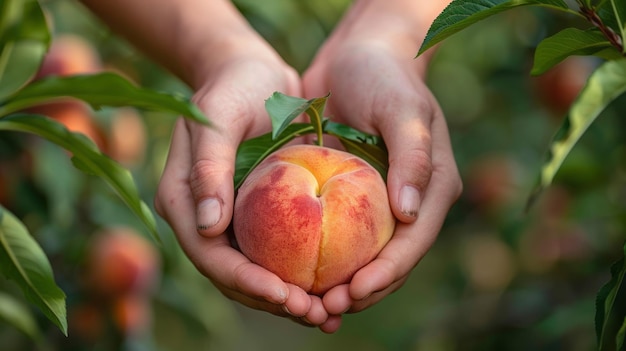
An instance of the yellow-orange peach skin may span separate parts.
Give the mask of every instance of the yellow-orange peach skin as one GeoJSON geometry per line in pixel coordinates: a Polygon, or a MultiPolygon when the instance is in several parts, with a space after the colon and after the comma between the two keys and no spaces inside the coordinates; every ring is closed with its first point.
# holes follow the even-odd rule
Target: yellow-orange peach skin
{"type": "Polygon", "coordinates": [[[391,237],[395,226],[395,220],[390,207],[385,182],[377,171],[361,158],[343,151],[312,145],[297,145],[280,149],[269,156],[254,169],[239,189],[234,208],[234,233],[240,249],[251,261],[264,267],[285,281],[299,286],[311,294],[322,295],[332,287],[349,282],[356,271],[374,259],[391,237]]]}

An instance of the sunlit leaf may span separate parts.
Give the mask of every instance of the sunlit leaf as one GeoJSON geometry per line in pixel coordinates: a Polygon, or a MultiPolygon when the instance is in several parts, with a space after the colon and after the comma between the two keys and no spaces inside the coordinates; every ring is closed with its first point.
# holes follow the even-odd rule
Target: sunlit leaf
{"type": "Polygon", "coordinates": [[[429,29],[425,38],[418,52],[419,55],[443,40],[475,23],[494,15],[517,7],[530,5],[541,6],[571,12],[566,3],[562,0],[454,0],[448,5],[434,21],[429,29]]]}
{"type": "Polygon", "coordinates": [[[256,138],[250,139],[240,144],[237,153],[234,181],[235,185],[235,190],[239,188],[249,173],[266,157],[295,138],[307,134],[313,133],[314,129],[312,125],[303,123],[291,124],[284,129],[277,138],[273,138],[271,133],[265,134],[256,138]]]}
{"type": "Polygon", "coordinates": [[[596,306],[596,314],[595,319],[599,350],[605,351],[622,350],[617,346],[621,343],[623,347],[624,338],[623,329],[626,322],[626,286],[625,282],[626,270],[626,244],[623,251],[624,256],[611,267],[611,278],[609,282],[601,288],[597,295],[596,306]]]}
{"type": "Polygon", "coordinates": [[[20,111],[38,104],[61,98],[71,97],[82,100],[90,104],[95,108],[106,106],[118,107],[123,106],[131,106],[143,109],[174,113],[179,114],[201,123],[209,124],[209,122],[197,106],[184,97],[153,91],[149,89],[138,87],[119,75],[111,73],[101,73],[92,75],[81,75],[61,77],[49,77],[35,81],[0,103],[0,116],[20,111]]]}
{"type": "Polygon", "coordinates": [[[56,325],[67,335],[67,315],[65,303],[65,294],[55,283],[51,266],[45,254],[39,245],[32,237],[25,226],[14,216],[0,205],[0,270],[4,276],[15,281],[19,286],[28,300],[35,305],[56,325]]]}
{"type": "Polygon", "coordinates": [[[541,41],[537,47],[535,53],[535,58],[533,67],[531,74],[536,75],[540,75],[562,61],[566,58],[573,55],[595,55],[607,59],[617,59],[621,57],[621,53],[615,49],[602,33],[598,29],[582,30],[575,28],[567,28],[554,35],[541,41]]]}
{"type": "Polygon", "coordinates": [[[589,127],[606,107],[615,99],[626,92],[626,59],[605,62],[592,73],[580,94],[571,107],[567,117],[560,129],[552,140],[547,160],[542,168],[538,187],[530,199],[531,203],[538,193],[551,184],[552,180],[570,151],[589,127]]]}
{"type": "Polygon", "coordinates": [[[50,40],[50,36],[45,18],[41,8],[37,0],[4,0],[0,5],[0,99],[12,94],[27,83],[37,72],[48,48],[50,40]]]}
{"type": "Polygon", "coordinates": [[[85,173],[97,176],[111,186],[120,197],[143,222],[151,232],[157,241],[159,241],[157,230],[156,221],[151,210],[140,197],[131,173],[109,157],[101,153],[91,140],[81,134],[71,132],[61,124],[49,118],[43,116],[28,114],[14,114],[0,119],[0,130],[7,130],[32,133],[41,137],[69,151],[73,154],[72,160],[75,166],[85,173]]]}
{"type": "Polygon", "coordinates": [[[31,310],[21,302],[12,296],[2,292],[0,292],[0,319],[11,325],[32,339],[36,340],[40,338],[41,334],[36,322],[35,318],[31,310]]]}

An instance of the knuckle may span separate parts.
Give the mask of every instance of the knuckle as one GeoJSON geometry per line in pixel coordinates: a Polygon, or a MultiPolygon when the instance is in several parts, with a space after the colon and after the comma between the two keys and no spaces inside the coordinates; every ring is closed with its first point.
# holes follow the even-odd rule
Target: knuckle
{"type": "Polygon", "coordinates": [[[396,158],[389,161],[390,167],[394,167],[407,169],[410,173],[410,178],[414,180],[416,185],[423,190],[429,182],[433,171],[432,157],[428,152],[422,149],[414,149],[403,153],[403,154],[396,158]]]}
{"type": "Polygon", "coordinates": [[[204,191],[210,184],[212,180],[212,176],[217,174],[226,172],[232,176],[232,171],[226,170],[222,167],[215,161],[207,159],[203,159],[197,161],[192,165],[189,176],[189,184],[192,194],[198,194],[204,191]]]}

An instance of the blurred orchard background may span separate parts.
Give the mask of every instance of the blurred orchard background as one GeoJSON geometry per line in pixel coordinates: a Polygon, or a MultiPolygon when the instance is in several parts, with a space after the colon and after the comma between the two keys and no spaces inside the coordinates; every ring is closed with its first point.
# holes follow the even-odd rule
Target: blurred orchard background
{"type": "MultiPolygon", "coordinates": [[[[457,161],[465,186],[464,194],[452,210],[436,244],[411,275],[404,287],[373,307],[357,315],[346,315],[341,330],[330,336],[268,314],[244,308],[223,297],[183,256],[168,225],[159,223],[163,246],[159,249],[139,221],[103,182],[74,170],[65,151],[41,139],[17,133],[0,132],[0,202],[23,220],[50,258],[58,283],[67,295],[69,336],[65,336],[34,308],[43,337],[38,343],[0,321],[0,348],[5,351],[30,350],[373,350],[589,350],[595,348],[594,313],[596,292],[610,278],[609,267],[620,255],[626,231],[626,101],[619,99],[593,125],[566,160],[554,183],[526,213],[524,208],[538,176],[550,139],[564,118],[567,108],[597,61],[573,57],[541,77],[529,76],[536,43],[574,20],[545,10],[517,9],[490,18],[450,38],[441,45],[433,61],[428,82],[446,113],[457,161]]],[[[70,74],[115,71],[144,87],[189,96],[190,92],[183,84],[112,33],[75,0],[48,0],[42,2],[47,11],[55,40],[41,74],[70,74]]],[[[79,102],[42,106],[45,113],[90,136],[111,156],[132,170],[144,200],[150,205],[168,152],[171,127],[177,116],[125,108],[92,110],[79,102]]],[[[344,0],[262,1],[240,0],[235,2],[256,29],[296,68],[303,71],[350,1],[344,0]]],[[[19,298],[23,295],[12,281],[0,279],[1,300],[8,291],[19,298]]]]}

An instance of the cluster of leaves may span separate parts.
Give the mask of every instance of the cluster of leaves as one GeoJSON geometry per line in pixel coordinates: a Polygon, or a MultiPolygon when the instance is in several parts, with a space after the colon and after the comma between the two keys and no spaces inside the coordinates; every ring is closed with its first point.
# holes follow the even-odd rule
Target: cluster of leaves
{"type": "Polygon", "coordinates": [[[323,135],[330,135],[336,137],[342,144],[347,151],[362,158],[368,162],[385,178],[387,173],[387,152],[383,140],[379,137],[364,133],[348,126],[332,121],[328,118],[323,117],[326,103],[330,95],[307,100],[302,98],[285,95],[276,91],[266,102],[265,107],[272,121],[272,132],[246,141],[240,145],[237,153],[236,166],[234,179],[236,190],[240,186],[245,178],[265,157],[296,138],[309,134],[315,134],[317,145],[323,146],[323,135]],[[309,117],[310,123],[292,123],[295,119],[304,113],[309,117]]]}
{"type": "MultiPolygon", "coordinates": [[[[607,107],[614,100],[626,92],[626,2],[619,0],[576,0],[575,4],[569,4],[563,0],[454,0],[433,23],[417,55],[419,55],[443,40],[475,23],[504,11],[523,6],[538,6],[571,16],[579,17],[588,24],[587,28],[566,28],[555,34],[542,40],[536,47],[535,58],[531,73],[538,76],[572,55],[595,56],[603,60],[590,76],[585,86],[577,98],[572,104],[562,125],[555,135],[550,146],[546,161],[541,170],[537,187],[529,199],[529,206],[542,190],[549,186],[568,154],[589,127],[607,107]]],[[[626,265],[623,259],[612,267],[612,279],[598,293],[596,313],[596,325],[599,350],[623,350],[626,346],[626,282],[626,265]]]]}
{"type": "MultiPolygon", "coordinates": [[[[0,130],[29,133],[45,139],[69,151],[74,165],[83,172],[102,178],[141,220],[158,241],[156,220],[152,212],[140,197],[134,179],[128,170],[101,152],[94,143],[83,135],[69,131],[61,124],[45,116],[23,112],[30,107],[68,97],[83,100],[96,109],[106,106],[130,106],[181,115],[207,125],[211,124],[197,107],[186,98],[137,87],[119,75],[108,73],[89,75],[44,78],[40,80],[33,80],[50,45],[51,36],[42,8],[37,0],[7,0],[0,3],[0,130]]],[[[14,280],[19,286],[28,300],[36,306],[67,335],[65,294],[56,284],[48,258],[22,222],[0,204],[0,270],[5,277],[14,280]]],[[[2,294],[0,301],[0,319],[4,319],[29,335],[33,335],[34,320],[25,308],[16,308],[19,304],[7,294],[2,294]]]]}

